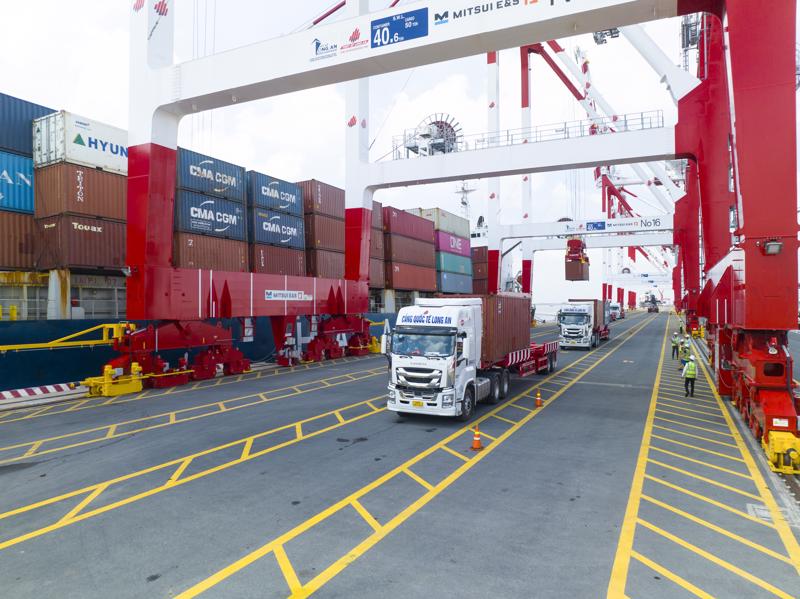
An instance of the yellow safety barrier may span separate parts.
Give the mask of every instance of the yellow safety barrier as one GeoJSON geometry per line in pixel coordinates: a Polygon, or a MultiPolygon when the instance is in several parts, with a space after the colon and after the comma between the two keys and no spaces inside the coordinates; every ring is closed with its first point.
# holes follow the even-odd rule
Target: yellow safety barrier
{"type": "Polygon", "coordinates": [[[9,318],[12,322],[17,320],[17,306],[13,304],[9,306],[9,318]]]}

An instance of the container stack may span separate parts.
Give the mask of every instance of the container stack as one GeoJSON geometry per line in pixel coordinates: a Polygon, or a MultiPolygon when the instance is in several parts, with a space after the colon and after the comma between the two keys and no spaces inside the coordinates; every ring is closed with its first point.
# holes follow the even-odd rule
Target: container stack
{"type": "Polygon", "coordinates": [[[303,200],[302,191],[298,185],[278,179],[250,170],[247,174],[247,197],[250,251],[250,263],[252,271],[258,273],[297,276],[305,276],[305,228],[303,214],[303,200]]]}
{"type": "Polygon", "coordinates": [[[54,111],[51,109],[0,93],[0,270],[34,270],[36,230],[34,222],[34,174],[32,136],[32,121],[54,111]]]}
{"type": "Polygon", "coordinates": [[[435,250],[434,243],[434,223],[422,217],[390,207],[384,207],[383,212],[383,220],[385,259],[386,287],[390,289],[428,292],[436,290],[435,250]]]}
{"type": "Polygon", "coordinates": [[[473,272],[472,293],[479,294],[488,294],[488,248],[484,246],[482,247],[475,247],[471,248],[471,255],[473,272]]]}
{"type": "Polygon", "coordinates": [[[372,289],[383,289],[386,287],[385,280],[385,268],[383,222],[383,207],[381,203],[373,201],[372,208],[372,228],[370,238],[369,286],[372,289]]]}
{"type": "Polygon", "coordinates": [[[241,167],[179,147],[177,170],[177,187],[175,199],[173,266],[181,268],[219,270],[233,272],[249,272],[249,266],[245,203],[245,169],[241,167]]]}
{"type": "Polygon", "coordinates": [[[127,132],[123,130],[61,110],[36,119],[33,123],[33,157],[35,172],[35,219],[38,238],[35,265],[40,271],[65,268],[93,271],[117,270],[124,267],[126,246],[127,132]]]}
{"type": "Polygon", "coordinates": [[[437,284],[437,290],[441,293],[471,293],[473,272],[471,258],[469,221],[463,218],[439,208],[431,209],[414,209],[408,211],[434,223],[435,247],[436,253],[435,257],[437,284]]]}
{"type": "Polygon", "coordinates": [[[306,257],[306,274],[312,277],[339,279],[344,278],[345,268],[345,195],[344,190],[316,180],[310,180],[297,183],[302,191],[305,223],[306,257]]]}

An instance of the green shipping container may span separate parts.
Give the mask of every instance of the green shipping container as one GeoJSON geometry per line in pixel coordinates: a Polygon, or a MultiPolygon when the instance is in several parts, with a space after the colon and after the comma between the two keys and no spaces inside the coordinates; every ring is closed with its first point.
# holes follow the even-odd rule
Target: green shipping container
{"type": "Polygon", "coordinates": [[[472,263],[470,258],[454,254],[443,252],[436,252],[436,271],[448,272],[472,276],[472,263]]]}

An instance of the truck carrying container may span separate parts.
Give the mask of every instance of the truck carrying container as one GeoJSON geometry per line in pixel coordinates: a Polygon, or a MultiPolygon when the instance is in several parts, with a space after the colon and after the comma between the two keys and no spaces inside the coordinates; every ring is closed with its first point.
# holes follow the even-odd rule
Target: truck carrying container
{"type": "Polygon", "coordinates": [[[435,268],[435,252],[433,244],[395,234],[385,234],[384,239],[385,260],[388,262],[398,262],[431,268],[435,268]]]}
{"type": "Polygon", "coordinates": [[[610,333],[608,325],[610,318],[608,304],[605,300],[591,299],[570,299],[567,305],[563,306],[559,312],[558,319],[560,330],[559,344],[562,348],[571,347],[580,347],[589,349],[598,345],[600,341],[607,340],[610,333]]]}
{"type": "Polygon", "coordinates": [[[340,279],[344,279],[345,269],[345,253],[325,250],[309,249],[306,252],[306,268],[307,276],[323,278],[340,279]]]}
{"type": "Polygon", "coordinates": [[[301,181],[297,183],[302,190],[304,209],[304,213],[308,214],[312,213],[330,216],[341,219],[345,218],[345,194],[344,190],[320,181],[314,180],[301,181]]]}
{"type": "Polygon", "coordinates": [[[473,293],[473,281],[471,276],[449,272],[437,272],[437,291],[450,294],[469,294],[473,293]]]}
{"type": "Polygon", "coordinates": [[[386,279],[386,288],[398,290],[427,291],[436,291],[436,272],[434,268],[420,266],[397,262],[386,261],[385,265],[386,279]]]}
{"type": "Polygon", "coordinates": [[[305,250],[260,244],[250,244],[250,264],[252,272],[263,274],[273,274],[295,276],[306,276],[305,250]]]}
{"type": "Polygon", "coordinates": [[[63,214],[35,220],[37,233],[35,269],[44,270],[68,268],[95,270],[120,269],[125,266],[126,236],[126,223],[69,214],[63,214]]]}
{"type": "Polygon", "coordinates": [[[15,154],[0,151],[0,211],[11,211],[29,214],[34,213],[34,175],[33,162],[31,158],[15,154]]]}
{"type": "Polygon", "coordinates": [[[471,256],[470,239],[459,237],[443,231],[435,231],[435,247],[437,251],[450,253],[465,257],[471,260],[471,256]]]}
{"type": "Polygon", "coordinates": [[[127,177],[118,174],[68,163],[60,163],[37,169],[35,175],[35,218],[43,218],[63,213],[71,213],[122,221],[127,219],[126,199],[127,189],[127,177]]]}
{"type": "Polygon", "coordinates": [[[38,168],[63,162],[81,165],[127,176],[128,168],[128,136],[125,130],[102,123],[62,110],[33,120],[33,150],[34,166],[38,168]]]}
{"type": "Polygon", "coordinates": [[[249,239],[251,243],[268,244],[283,247],[303,250],[305,246],[305,227],[304,218],[257,207],[249,208],[248,216],[249,232],[249,239]]]}
{"type": "Polygon", "coordinates": [[[33,270],[35,262],[36,234],[36,229],[33,216],[25,213],[6,211],[0,211],[0,270],[33,270]]]}
{"type": "Polygon", "coordinates": [[[24,100],[0,93],[0,150],[22,155],[28,157],[32,157],[33,151],[32,125],[34,120],[54,112],[55,109],[45,107],[24,100]]]}
{"type": "Polygon", "coordinates": [[[373,259],[371,258],[369,262],[369,288],[377,289],[381,289],[385,288],[385,264],[383,260],[379,259],[373,259]]]}
{"type": "Polygon", "coordinates": [[[242,203],[245,199],[245,168],[183,148],[178,148],[176,188],[198,192],[207,195],[223,198],[242,203]]]}
{"type": "Polygon", "coordinates": [[[402,236],[422,241],[430,244],[434,244],[434,229],[433,222],[427,220],[419,216],[390,207],[383,208],[383,224],[384,232],[389,234],[402,236]]]}
{"type": "Polygon", "coordinates": [[[245,209],[243,205],[234,201],[181,189],[176,192],[175,201],[175,229],[184,232],[214,236],[242,241],[246,240],[246,226],[245,209]]]}
{"type": "Polygon", "coordinates": [[[232,272],[249,272],[248,244],[242,241],[189,233],[175,232],[173,240],[173,265],[178,268],[213,270],[232,272]]]}
{"type": "Polygon", "coordinates": [[[341,252],[345,252],[345,224],[343,220],[336,218],[320,214],[305,214],[305,244],[308,249],[320,249],[341,252]]]}
{"type": "Polygon", "coordinates": [[[473,272],[471,259],[462,256],[445,252],[436,252],[435,256],[436,262],[436,267],[437,271],[455,273],[463,275],[468,275],[471,279],[473,272]]]}
{"type": "Polygon", "coordinates": [[[247,202],[249,206],[259,207],[274,211],[287,213],[298,217],[304,215],[302,190],[297,184],[291,183],[254,171],[246,172],[247,180],[247,202]]]}
{"type": "Polygon", "coordinates": [[[434,223],[434,230],[443,231],[462,238],[470,238],[470,233],[469,220],[452,213],[439,208],[431,208],[427,209],[419,208],[407,210],[411,213],[426,219],[434,223]]]}

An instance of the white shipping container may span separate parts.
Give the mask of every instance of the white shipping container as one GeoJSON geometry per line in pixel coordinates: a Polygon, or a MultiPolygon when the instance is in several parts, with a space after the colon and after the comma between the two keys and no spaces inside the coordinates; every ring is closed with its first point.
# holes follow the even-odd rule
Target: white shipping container
{"type": "Polygon", "coordinates": [[[64,162],[101,169],[105,171],[127,175],[128,165],[127,131],[65,111],[59,111],[33,121],[33,137],[34,167],[38,168],[57,163],[64,162]]]}
{"type": "Polygon", "coordinates": [[[456,236],[469,239],[470,235],[469,220],[439,208],[424,209],[420,208],[406,210],[406,211],[426,219],[434,222],[434,229],[446,232],[456,236]]]}

